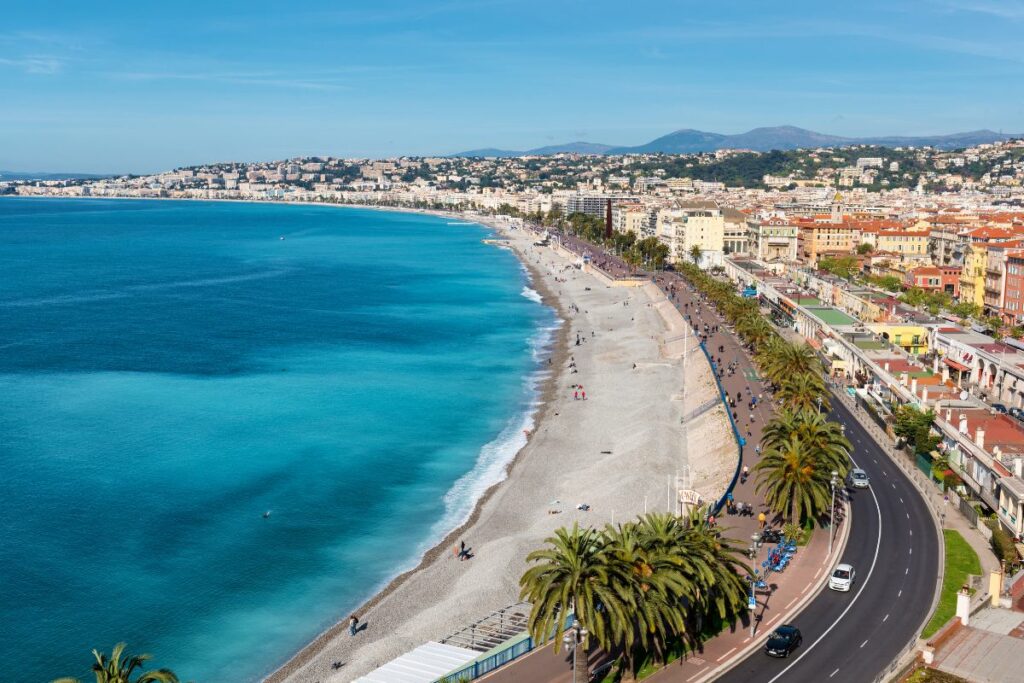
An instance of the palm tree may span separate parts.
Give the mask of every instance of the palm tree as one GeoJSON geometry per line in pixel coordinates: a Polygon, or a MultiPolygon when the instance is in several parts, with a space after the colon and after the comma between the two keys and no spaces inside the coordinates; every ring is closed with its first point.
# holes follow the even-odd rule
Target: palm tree
{"type": "Polygon", "coordinates": [[[830,470],[823,467],[812,447],[803,441],[799,435],[794,433],[786,440],[768,449],[754,468],[757,473],[756,491],[764,492],[765,500],[774,512],[785,515],[786,519],[792,521],[799,519],[816,517],[828,507],[830,499],[830,470]]]}
{"type": "MultiPolygon", "coordinates": [[[[601,646],[607,650],[627,639],[626,629],[631,620],[632,598],[624,581],[625,570],[609,551],[602,534],[594,529],[581,529],[576,522],[571,529],[559,528],[554,536],[546,539],[547,547],[530,553],[526,561],[533,564],[520,579],[520,597],[533,603],[527,629],[535,641],[540,645],[552,637],[557,650],[562,637],[567,616],[571,611],[579,625],[593,635],[601,646]]],[[[574,667],[584,680],[590,679],[585,641],[574,649],[574,667]]]]}
{"type": "Polygon", "coordinates": [[[820,466],[830,472],[835,469],[843,478],[848,473],[850,466],[849,454],[853,447],[843,433],[840,425],[813,411],[784,408],[764,426],[761,443],[762,449],[766,451],[781,446],[793,435],[797,435],[804,444],[812,451],[820,466]]]}
{"type": "Polygon", "coordinates": [[[699,266],[703,252],[702,248],[698,244],[694,244],[689,250],[689,255],[693,261],[694,265],[699,266]]]}
{"type": "Polygon", "coordinates": [[[785,377],[782,381],[776,396],[790,408],[796,410],[817,411],[822,408],[826,413],[830,408],[830,402],[828,398],[823,380],[820,375],[810,372],[802,372],[785,377]]]}
{"type": "Polygon", "coordinates": [[[668,645],[677,635],[685,630],[685,613],[682,600],[693,590],[677,567],[674,556],[665,548],[649,543],[642,520],[614,527],[610,525],[605,528],[604,539],[609,553],[613,559],[612,565],[618,569],[615,576],[631,596],[631,622],[623,625],[623,644],[628,661],[632,662],[632,649],[638,645],[644,650],[653,651],[657,658],[664,659],[668,645]]]}
{"type": "MultiPolygon", "coordinates": [[[[163,669],[141,673],[133,682],[131,677],[136,669],[140,669],[152,656],[148,654],[132,655],[124,655],[127,644],[122,642],[114,646],[109,659],[102,653],[94,649],[92,653],[96,661],[92,667],[97,683],[178,683],[178,678],[171,670],[163,669]]],[[[57,679],[52,683],[79,683],[78,679],[68,677],[57,679]]]]}
{"type": "Polygon", "coordinates": [[[783,379],[801,373],[808,373],[821,374],[821,366],[812,349],[806,344],[793,344],[780,339],[769,348],[763,351],[760,357],[764,376],[777,386],[781,385],[783,379]]]}

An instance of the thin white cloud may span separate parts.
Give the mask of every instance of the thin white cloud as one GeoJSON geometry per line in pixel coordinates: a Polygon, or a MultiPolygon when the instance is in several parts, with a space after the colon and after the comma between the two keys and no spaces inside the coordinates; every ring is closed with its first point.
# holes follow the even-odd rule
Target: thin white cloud
{"type": "Polygon", "coordinates": [[[52,75],[57,73],[63,68],[63,61],[55,57],[45,56],[26,56],[28,57],[10,58],[0,57],[0,66],[19,69],[29,74],[38,75],[52,75]]]}
{"type": "Polygon", "coordinates": [[[981,14],[1011,20],[1024,20],[1024,3],[1017,0],[1000,0],[996,1],[980,0],[941,0],[940,5],[944,8],[952,11],[981,14]]]}

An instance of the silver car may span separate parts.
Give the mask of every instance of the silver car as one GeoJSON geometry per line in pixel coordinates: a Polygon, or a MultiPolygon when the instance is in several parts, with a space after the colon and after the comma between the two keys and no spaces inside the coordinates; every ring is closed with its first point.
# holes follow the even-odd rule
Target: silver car
{"type": "Polygon", "coordinates": [[[849,479],[851,485],[855,488],[869,488],[869,479],[865,471],[859,468],[854,468],[850,473],[849,479]]]}
{"type": "Polygon", "coordinates": [[[855,576],[855,571],[851,565],[847,564],[838,564],[829,579],[828,586],[831,590],[843,592],[848,592],[852,587],[855,576]]]}

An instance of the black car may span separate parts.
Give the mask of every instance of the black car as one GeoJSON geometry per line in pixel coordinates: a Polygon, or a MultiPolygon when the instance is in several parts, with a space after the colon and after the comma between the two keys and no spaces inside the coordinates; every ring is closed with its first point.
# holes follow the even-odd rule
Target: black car
{"type": "Polygon", "coordinates": [[[802,641],[802,636],[800,630],[792,625],[781,625],[770,636],[765,646],[765,651],[769,656],[780,657],[788,657],[796,647],[798,647],[802,641]]]}
{"type": "Polygon", "coordinates": [[[1003,404],[999,403],[995,403],[990,406],[995,410],[995,411],[1002,414],[1006,414],[1008,412],[1007,407],[1003,404]]]}

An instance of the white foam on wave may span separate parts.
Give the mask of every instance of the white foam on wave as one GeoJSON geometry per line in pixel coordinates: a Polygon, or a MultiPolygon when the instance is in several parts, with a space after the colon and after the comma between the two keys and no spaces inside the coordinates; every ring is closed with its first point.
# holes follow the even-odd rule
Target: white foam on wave
{"type": "Polygon", "coordinates": [[[520,294],[524,297],[528,299],[537,303],[543,303],[542,297],[537,291],[530,287],[524,286],[520,294]]]}
{"type": "MultiPolygon", "coordinates": [[[[527,442],[527,432],[534,430],[536,413],[540,405],[540,385],[552,374],[546,367],[537,369],[526,376],[524,390],[526,397],[521,411],[511,417],[496,437],[482,447],[473,468],[457,480],[445,495],[445,514],[433,530],[432,537],[436,539],[467,521],[479,500],[490,487],[507,479],[507,467],[527,442]]],[[[551,352],[556,332],[562,326],[559,320],[554,324],[540,328],[530,338],[528,343],[533,361],[539,366],[551,352]]]]}

